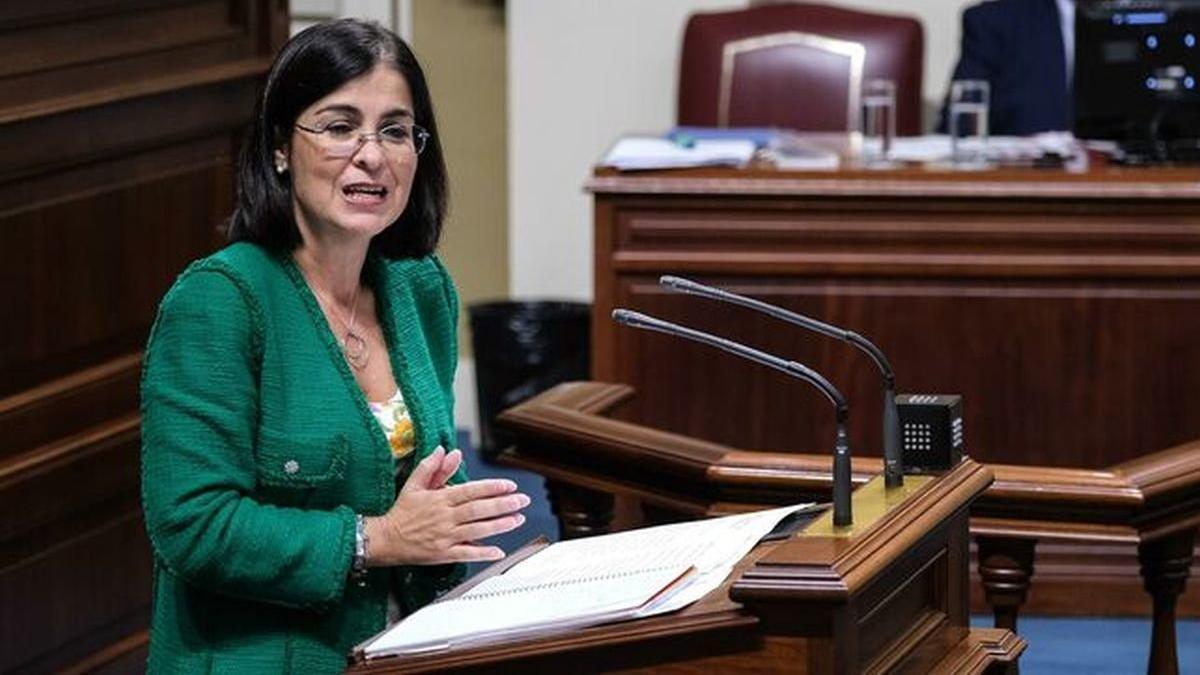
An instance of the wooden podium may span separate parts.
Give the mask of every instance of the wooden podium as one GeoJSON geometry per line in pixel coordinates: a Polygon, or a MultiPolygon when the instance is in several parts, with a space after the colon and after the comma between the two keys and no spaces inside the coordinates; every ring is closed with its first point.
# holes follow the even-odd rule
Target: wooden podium
{"type": "MultiPolygon", "coordinates": [[[[910,477],[903,489],[885,492],[881,479],[868,482],[853,493],[854,525],[835,529],[828,511],[786,540],[758,545],[740,564],[723,587],[678,613],[520,641],[363,663],[351,667],[355,673],[476,672],[651,672],[956,673],[1011,672],[1026,643],[1007,629],[970,629],[968,622],[968,506],[993,481],[990,470],[967,459],[945,475],[910,477]]],[[[609,464],[592,463],[582,454],[542,465],[535,458],[554,455],[554,419],[541,418],[538,424],[524,427],[506,456],[510,462],[559,472],[553,499],[581,499],[620,480],[609,464]],[[563,474],[563,464],[572,465],[569,480],[563,474]]],[[[607,389],[569,384],[548,394],[588,396],[607,389]]],[[[627,426],[631,441],[645,430],[611,419],[608,423],[627,426]]],[[[571,414],[564,408],[547,405],[540,410],[552,414],[571,414]]],[[[537,407],[524,406],[524,413],[537,415],[537,407]]],[[[642,476],[654,482],[652,465],[642,476]]]]}

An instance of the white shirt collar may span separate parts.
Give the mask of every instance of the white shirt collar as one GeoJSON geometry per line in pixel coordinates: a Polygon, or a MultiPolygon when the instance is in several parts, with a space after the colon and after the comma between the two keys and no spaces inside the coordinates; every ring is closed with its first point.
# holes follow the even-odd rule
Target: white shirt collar
{"type": "Polygon", "coordinates": [[[1075,0],[1056,0],[1057,9],[1059,14],[1066,68],[1065,73],[1068,89],[1070,89],[1073,79],[1075,48],[1074,32],[1075,16],[1075,0]]]}

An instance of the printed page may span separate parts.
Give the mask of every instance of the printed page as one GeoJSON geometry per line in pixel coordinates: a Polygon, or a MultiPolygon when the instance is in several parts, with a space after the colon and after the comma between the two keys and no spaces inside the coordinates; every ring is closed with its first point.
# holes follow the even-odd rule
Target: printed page
{"type": "Polygon", "coordinates": [[[489,593],[463,595],[458,598],[426,606],[403,620],[367,648],[368,657],[393,654],[416,653],[464,645],[498,641],[510,637],[536,635],[548,629],[555,631],[634,616],[635,611],[695,570],[689,567],[660,567],[651,570],[637,571],[567,583],[541,584],[520,589],[495,589],[489,593]]]}
{"type": "Polygon", "coordinates": [[[368,658],[390,654],[410,653],[556,631],[613,620],[659,614],[681,608],[719,587],[734,567],[780,520],[793,511],[813,506],[805,504],[725,517],[641,529],[552,544],[498,576],[490,577],[456,599],[436,603],[411,614],[366,648],[368,658]],[[683,583],[671,584],[684,576],[683,583]]]}
{"type": "Polygon", "coordinates": [[[506,577],[504,583],[515,584],[530,580],[551,581],[578,576],[595,576],[622,569],[641,569],[682,564],[694,565],[701,574],[722,567],[730,567],[738,561],[785,516],[812,504],[799,504],[791,506],[732,516],[646,528],[556,543],[510,569],[501,577],[506,577]]]}

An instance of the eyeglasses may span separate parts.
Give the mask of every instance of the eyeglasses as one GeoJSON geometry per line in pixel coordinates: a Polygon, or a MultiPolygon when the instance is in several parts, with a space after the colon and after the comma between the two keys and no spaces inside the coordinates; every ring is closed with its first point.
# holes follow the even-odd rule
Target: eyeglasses
{"type": "Polygon", "coordinates": [[[386,153],[394,158],[401,159],[409,155],[419,155],[424,149],[430,133],[420,126],[413,124],[391,124],[375,132],[361,132],[357,126],[347,122],[335,121],[322,128],[310,128],[297,123],[296,128],[314,135],[321,148],[331,157],[342,158],[353,157],[368,140],[375,140],[386,153]]]}

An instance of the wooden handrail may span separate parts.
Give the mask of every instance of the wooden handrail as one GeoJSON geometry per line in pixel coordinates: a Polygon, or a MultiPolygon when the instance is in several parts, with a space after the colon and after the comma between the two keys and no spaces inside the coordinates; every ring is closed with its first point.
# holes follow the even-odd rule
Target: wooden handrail
{"type": "MultiPolygon", "coordinates": [[[[594,449],[598,457],[635,461],[638,471],[650,470],[704,486],[710,493],[771,491],[821,492],[829,489],[831,461],[829,455],[742,450],[605,416],[634,394],[629,386],[592,382],[565,383],[501,414],[500,423],[513,431],[536,434],[541,439],[594,449]]],[[[1194,441],[1104,469],[1087,469],[989,464],[997,478],[972,511],[990,518],[1018,515],[1022,518],[1137,528],[1151,516],[1169,513],[1194,494],[1200,500],[1200,441],[1194,441]]],[[[853,480],[861,484],[882,470],[880,458],[855,457],[853,480]]],[[[1191,526],[1191,517],[1180,513],[1180,530],[1191,526]]]]}

